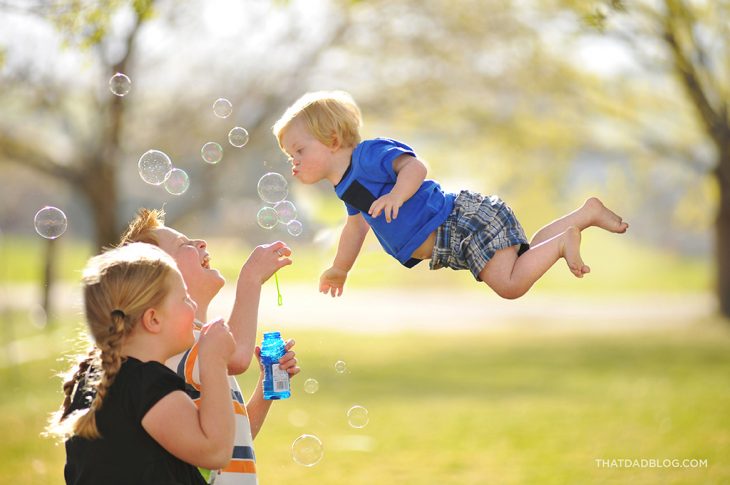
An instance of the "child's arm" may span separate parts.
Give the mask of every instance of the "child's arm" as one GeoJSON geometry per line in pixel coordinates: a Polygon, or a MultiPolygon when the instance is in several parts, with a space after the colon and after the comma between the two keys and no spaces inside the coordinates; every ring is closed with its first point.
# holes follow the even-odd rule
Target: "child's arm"
{"type": "Polygon", "coordinates": [[[319,289],[321,293],[325,293],[329,292],[333,296],[340,296],[342,293],[347,274],[352,267],[358,255],[368,231],[370,227],[360,213],[355,215],[349,216],[340,236],[337,253],[332,266],[323,273],[320,278],[320,285],[319,289]]]}
{"type": "Polygon", "coordinates": [[[221,320],[205,326],[201,332],[199,351],[201,394],[199,409],[183,391],[175,391],[164,397],[151,407],[142,420],[142,425],[152,438],[169,452],[178,458],[193,465],[213,469],[225,468],[230,460],[234,438],[235,424],[227,373],[228,360],[232,354],[235,344],[232,336],[221,320]]]}
{"type": "Polygon", "coordinates": [[[229,321],[229,326],[236,342],[235,350],[228,366],[229,375],[237,375],[246,371],[249,367],[255,344],[259,303],[262,284],[272,276],[274,272],[283,267],[292,263],[288,257],[292,252],[283,242],[278,241],[268,245],[262,245],[255,248],[241,269],[237,284],[235,301],[229,321]]]}
{"type": "Polygon", "coordinates": [[[393,168],[398,177],[392,191],[382,196],[373,202],[368,212],[374,218],[379,216],[382,210],[384,214],[388,223],[397,218],[398,210],[403,204],[406,201],[415,194],[425,179],[427,173],[427,169],[423,162],[412,156],[404,154],[395,159],[393,163],[393,168]]]}
{"type": "MultiPolygon", "coordinates": [[[[259,365],[261,371],[257,385],[247,404],[246,409],[249,420],[252,436],[255,439],[263,424],[273,401],[263,399],[263,386],[264,374],[260,359],[260,349],[257,345],[255,352],[259,365]]],[[[289,339],[285,347],[287,351],[285,355],[279,360],[281,368],[287,371],[290,378],[299,373],[300,369],[295,358],[295,352],[289,350],[296,344],[293,339],[289,339]]]]}

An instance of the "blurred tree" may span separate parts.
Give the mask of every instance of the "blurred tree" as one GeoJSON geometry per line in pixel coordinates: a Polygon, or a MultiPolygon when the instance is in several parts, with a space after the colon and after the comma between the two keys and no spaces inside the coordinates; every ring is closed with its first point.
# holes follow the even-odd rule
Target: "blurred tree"
{"type": "MultiPolygon", "coordinates": [[[[64,95],[64,85],[52,77],[38,79],[30,72],[21,69],[10,73],[3,81],[7,90],[23,98],[28,103],[18,122],[11,124],[7,122],[0,125],[0,160],[19,163],[66,183],[87,201],[94,223],[96,244],[100,247],[113,243],[118,237],[117,209],[118,205],[117,165],[120,148],[120,135],[124,118],[123,99],[106,91],[94,90],[81,94],[94,108],[90,126],[79,126],[77,90],[67,90],[73,97],[68,100],[64,95]],[[46,140],[61,139],[70,150],[63,150],[52,143],[39,143],[37,129],[46,128],[42,138],[46,140]]],[[[134,20],[119,40],[125,48],[118,56],[110,56],[103,44],[107,38],[110,17],[119,6],[119,1],[105,0],[94,4],[83,2],[68,2],[40,3],[17,8],[49,19],[66,32],[67,44],[93,50],[100,67],[99,72],[108,79],[116,72],[130,72],[130,60],[134,53],[135,41],[141,26],[151,15],[152,1],[133,1],[134,20]]],[[[13,4],[3,6],[9,10],[13,4]]]]}
{"type": "MultiPolygon", "coordinates": [[[[179,2],[147,0],[105,0],[92,2],[67,0],[56,2],[19,3],[11,1],[0,2],[0,9],[50,21],[61,35],[67,51],[80,52],[85,64],[83,76],[46,72],[32,61],[7,61],[3,73],[3,99],[11,108],[0,122],[0,161],[20,164],[61,181],[86,200],[91,215],[97,248],[116,243],[124,221],[119,221],[125,202],[136,207],[144,203],[124,179],[131,168],[127,160],[136,160],[148,148],[164,146],[175,162],[193,155],[198,161],[208,122],[199,119],[201,110],[208,114],[216,93],[224,92],[242,114],[232,122],[244,122],[253,139],[246,149],[255,152],[264,143],[273,145],[269,129],[272,113],[278,112],[287,101],[280,93],[290,92],[314,64],[320,54],[343,33],[348,18],[344,14],[312,36],[303,22],[295,19],[302,13],[285,5],[253,4],[226,17],[226,12],[214,11],[209,22],[217,35],[213,40],[191,34],[200,29],[209,5],[204,2],[179,2]],[[133,90],[125,98],[111,94],[107,82],[118,71],[133,79],[133,90]],[[274,28],[264,29],[262,19],[277,17],[274,28]],[[229,42],[220,43],[227,34],[229,42]]],[[[204,210],[219,200],[218,182],[226,170],[200,170],[196,195],[180,203],[179,213],[190,214],[204,210]]],[[[53,55],[49,62],[62,71],[64,58],[53,55]]],[[[49,44],[46,55],[55,48],[49,44]]]]}
{"type": "MultiPolygon", "coordinates": [[[[562,3],[583,17],[586,23],[604,34],[625,44],[638,62],[649,72],[661,74],[679,83],[685,96],[683,101],[693,109],[695,124],[713,150],[714,160],[710,167],[706,167],[702,156],[695,151],[676,153],[678,147],[674,140],[659,142],[655,137],[651,147],[661,156],[670,160],[679,156],[686,165],[695,167],[712,175],[719,189],[719,199],[715,221],[716,288],[722,314],[730,317],[730,118],[728,107],[730,100],[730,4],[727,0],[712,1],[698,0],[693,1],[673,0],[628,2],[621,0],[612,0],[595,3],[568,0],[562,3]]],[[[640,110],[646,105],[632,106],[628,103],[624,108],[640,110]]]]}
{"type": "Polygon", "coordinates": [[[532,210],[523,212],[532,226],[555,214],[555,204],[560,198],[565,174],[582,146],[586,125],[582,120],[587,102],[577,94],[597,81],[571,64],[562,52],[549,49],[543,38],[544,19],[535,2],[416,0],[373,0],[353,6],[353,24],[341,47],[352,60],[334,71],[334,79],[349,78],[356,89],[366,121],[376,120],[377,125],[364,125],[368,135],[405,137],[432,165],[432,176],[441,180],[452,190],[466,188],[497,193],[532,210]]]}

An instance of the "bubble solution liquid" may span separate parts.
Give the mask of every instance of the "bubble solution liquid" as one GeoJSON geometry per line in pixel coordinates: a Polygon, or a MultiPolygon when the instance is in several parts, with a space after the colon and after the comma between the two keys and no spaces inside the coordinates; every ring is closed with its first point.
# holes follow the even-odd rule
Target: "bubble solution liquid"
{"type": "Polygon", "coordinates": [[[290,397],[290,386],[288,372],[279,368],[279,359],[286,353],[285,344],[279,332],[265,332],[261,348],[261,361],[264,368],[264,379],[263,383],[264,399],[271,400],[285,399],[290,397]]]}

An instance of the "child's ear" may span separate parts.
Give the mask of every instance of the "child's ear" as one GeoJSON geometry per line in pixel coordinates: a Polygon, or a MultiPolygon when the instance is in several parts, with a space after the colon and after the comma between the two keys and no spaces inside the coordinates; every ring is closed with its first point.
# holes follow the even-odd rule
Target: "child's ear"
{"type": "Polygon", "coordinates": [[[330,149],[333,151],[337,151],[342,145],[340,140],[337,134],[333,132],[330,138],[330,149]]]}
{"type": "Polygon", "coordinates": [[[161,329],[161,323],[159,319],[155,309],[151,307],[146,310],[143,314],[141,319],[141,323],[145,329],[147,331],[151,333],[159,333],[161,329]]]}

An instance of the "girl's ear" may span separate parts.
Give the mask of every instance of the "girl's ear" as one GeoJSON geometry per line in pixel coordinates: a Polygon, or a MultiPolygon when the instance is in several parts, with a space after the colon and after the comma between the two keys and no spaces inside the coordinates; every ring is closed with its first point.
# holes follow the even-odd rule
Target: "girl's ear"
{"type": "Polygon", "coordinates": [[[158,315],[153,307],[151,307],[144,311],[141,319],[141,323],[145,330],[151,333],[159,333],[161,329],[161,323],[159,320],[158,315]]]}

